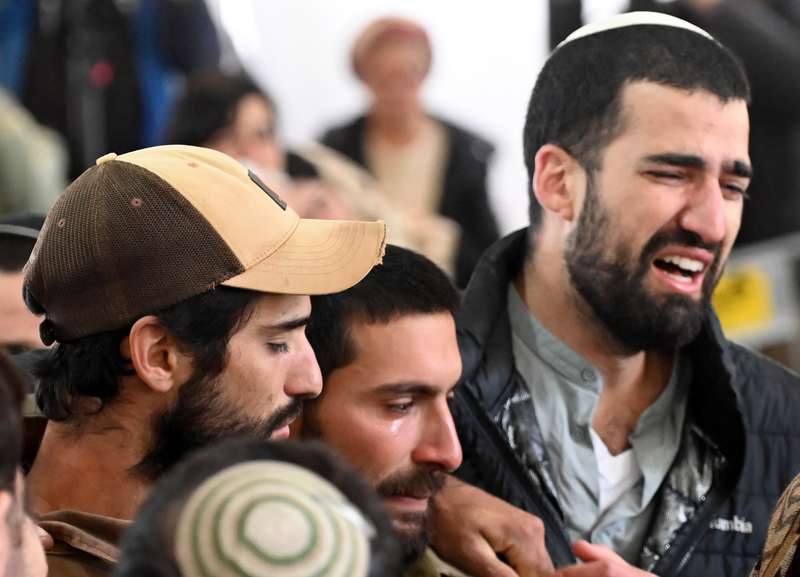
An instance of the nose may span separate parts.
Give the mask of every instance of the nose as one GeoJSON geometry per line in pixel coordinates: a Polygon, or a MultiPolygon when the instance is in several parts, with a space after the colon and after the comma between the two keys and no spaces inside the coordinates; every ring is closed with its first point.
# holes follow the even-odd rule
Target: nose
{"type": "Polygon", "coordinates": [[[299,348],[295,361],[294,366],[287,378],[283,389],[287,396],[309,398],[317,397],[322,392],[322,381],[321,372],[314,352],[310,344],[304,336],[302,342],[298,344],[299,348]]]}
{"type": "Polygon", "coordinates": [[[446,471],[454,471],[462,462],[462,451],[450,410],[445,399],[440,402],[436,403],[426,415],[419,442],[412,454],[412,461],[418,464],[436,465],[440,469],[446,471]]]}
{"type": "Polygon", "coordinates": [[[690,192],[685,209],[681,212],[679,225],[686,230],[694,232],[700,236],[705,243],[717,243],[722,241],[726,235],[725,200],[721,186],[717,179],[710,175],[704,178],[703,184],[690,192]]]}

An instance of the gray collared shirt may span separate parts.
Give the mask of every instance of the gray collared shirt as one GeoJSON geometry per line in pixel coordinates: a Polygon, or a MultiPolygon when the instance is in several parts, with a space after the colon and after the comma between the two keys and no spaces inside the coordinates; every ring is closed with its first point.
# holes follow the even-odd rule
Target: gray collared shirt
{"type": "Polygon", "coordinates": [[[655,504],[653,498],[664,479],[678,451],[687,402],[688,385],[691,379],[691,367],[686,355],[678,353],[668,385],[660,395],[640,416],[633,433],[628,438],[642,474],[636,484],[601,513],[598,465],[590,433],[591,425],[603,385],[603,376],[594,366],[548,331],[528,310],[511,283],[508,292],[508,308],[516,367],[530,391],[536,416],[551,463],[553,477],[569,534],[573,540],[583,539],[608,546],[633,565],[637,562],[655,504]]]}

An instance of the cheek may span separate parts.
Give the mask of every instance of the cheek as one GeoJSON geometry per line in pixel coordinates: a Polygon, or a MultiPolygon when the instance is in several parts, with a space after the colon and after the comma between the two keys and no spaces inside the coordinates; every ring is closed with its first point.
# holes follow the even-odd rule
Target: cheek
{"type": "Polygon", "coordinates": [[[397,468],[397,463],[405,453],[404,440],[410,431],[401,418],[395,420],[379,418],[371,414],[366,410],[338,410],[330,406],[325,411],[321,407],[317,414],[324,439],[339,451],[351,465],[358,470],[373,484],[384,477],[389,472],[397,468]]]}
{"type": "Polygon", "coordinates": [[[743,199],[726,208],[726,212],[725,216],[727,237],[731,245],[732,245],[737,235],[740,228],[743,208],[743,199]]]}
{"type": "Polygon", "coordinates": [[[285,371],[278,363],[255,362],[260,358],[254,350],[249,358],[251,362],[241,362],[241,359],[246,359],[248,355],[242,355],[239,362],[233,362],[233,357],[219,379],[221,385],[223,389],[222,394],[236,402],[236,404],[244,408],[252,408],[252,414],[261,414],[266,410],[272,408],[276,401],[276,394],[282,389],[281,382],[281,377],[285,371]]]}

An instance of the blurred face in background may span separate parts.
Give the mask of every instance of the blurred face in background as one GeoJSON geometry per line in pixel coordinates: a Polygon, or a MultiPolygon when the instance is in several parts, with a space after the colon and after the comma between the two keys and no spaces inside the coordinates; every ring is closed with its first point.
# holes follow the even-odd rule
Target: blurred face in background
{"type": "Polygon", "coordinates": [[[224,153],[239,160],[249,160],[261,169],[282,171],[284,167],[284,151],[277,138],[275,117],[273,109],[266,100],[259,94],[253,93],[245,96],[239,101],[233,123],[218,136],[208,143],[209,147],[224,153]]]}
{"type": "Polygon", "coordinates": [[[416,110],[420,107],[419,93],[429,67],[429,56],[426,46],[423,42],[412,39],[396,39],[382,44],[374,49],[372,53],[365,57],[362,73],[362,78],[373,97],[372,112],[383,115],[392,115],[405,114],[416,110]]]}

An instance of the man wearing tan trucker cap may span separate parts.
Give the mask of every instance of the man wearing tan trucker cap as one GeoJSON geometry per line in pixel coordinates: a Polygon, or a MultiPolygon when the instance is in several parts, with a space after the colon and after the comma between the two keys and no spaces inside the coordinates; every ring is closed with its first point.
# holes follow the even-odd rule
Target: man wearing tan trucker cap
{"type": "Polygon", "coordinates": [[[37,368],[37,404],[49,421],[27,480],[31,505],[57,543],[47,556],[51,575],[107,575],[116,562],[118,540],[155,480],[189,450],[229,437],[284,438],[305,397],[315,397],[321,390],[320,370],[303,331],[311,310],[309,295],[341,291],[358,282],[382,257],[386,233],[382,223],[301,220],[280,198],[240,164],[219,152],[191,147],[167,146],[102,157],[67,189],[51,211],[25,271],[25,300],[32,311],[45,317],[39,330],[45,344],[58,343],[37,368]]]}

